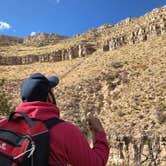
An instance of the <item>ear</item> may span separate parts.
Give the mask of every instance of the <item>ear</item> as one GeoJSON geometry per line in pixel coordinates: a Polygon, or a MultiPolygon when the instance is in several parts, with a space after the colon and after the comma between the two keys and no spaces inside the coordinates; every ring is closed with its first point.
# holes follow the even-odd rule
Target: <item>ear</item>
{"type": "Polygon", "coordinates": [[[47,100],[47,102],[53,103],[53,101],[52,97],[50,93],[48,93],[47,100]]]}

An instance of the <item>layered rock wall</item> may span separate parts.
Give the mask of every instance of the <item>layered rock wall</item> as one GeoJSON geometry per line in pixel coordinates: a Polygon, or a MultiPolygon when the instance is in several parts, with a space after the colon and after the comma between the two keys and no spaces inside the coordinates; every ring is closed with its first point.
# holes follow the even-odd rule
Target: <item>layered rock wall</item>
{"type": "Polygon", "coordinates": [[[41,55],[36,55],[18,56],[7,56],[9,57],[0,56],[0,65],[20,65],[29,64],[37,62],[56,62],[66,60],[70,60],[78,57],[82,57],[86,55],[92,54],[95,50],[93,47],[93,46],[86,44],[82,45],[81,45],[70,47],[67,49],[58,50],[53,52],[41,55]]]}
{"type": "Polygon", "coordinates": [[[122,34],[116,35],[115,33],[115,36],[108,39],[104,41],[104,42],[101,46],[103,51],[110,51],[121,47],[125,45],[129,45],[138,43],[139,42],[145,41],[155,36],[161,35],[166,33],[166,19],[163,19],[159,22],[161,23],[151,24],[147,26],[143,26],[131,31],[131,32],[126,34],[122,34]]]}

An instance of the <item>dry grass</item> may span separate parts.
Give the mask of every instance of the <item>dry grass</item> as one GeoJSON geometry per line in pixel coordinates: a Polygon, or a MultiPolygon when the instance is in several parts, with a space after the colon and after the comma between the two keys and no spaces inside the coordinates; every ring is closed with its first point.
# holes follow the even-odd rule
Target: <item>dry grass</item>
{"type": "Polygon", "coordinates": [[[52,46],[36,47],[28,46],[24,46],[20,44],[12,46],[1,46],[0,49],[0,53],[1,51],[0,55],[3,56],[20,56],[31,55],[35,54],[33,55],[38,55],[51,52],[57,49],[56,46],[52,46]]]}

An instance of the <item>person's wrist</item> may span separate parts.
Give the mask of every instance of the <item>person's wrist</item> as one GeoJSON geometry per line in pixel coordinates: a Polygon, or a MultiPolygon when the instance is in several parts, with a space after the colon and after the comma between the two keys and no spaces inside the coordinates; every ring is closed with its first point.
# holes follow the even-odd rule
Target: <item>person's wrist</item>
{"type": "Polygon", "coordinates": [[[105,133],[105,131],[101,130],[96,133],[96,134],[100,133],[99,134],[105,133]]]}
{"type": "Polygon", "coordinates": [[[94,138],[98,139],[96,138],[102,138],[106,137],[106,133],[104,131],[100,131],[98,132],[97,132],[95,136],[97,136],[94,138]]]}
{"type": "Polygon", "coordinates": [[[98,133],[105,133],[105,131],[100,129],[93,131],[95,133],[95,137],[98,133]]]}
{"type": "Polygon", "coordinates": [[[99,127],[101,128],[98,128],[98,132],[105,132],[103,127],[99,127]]]}

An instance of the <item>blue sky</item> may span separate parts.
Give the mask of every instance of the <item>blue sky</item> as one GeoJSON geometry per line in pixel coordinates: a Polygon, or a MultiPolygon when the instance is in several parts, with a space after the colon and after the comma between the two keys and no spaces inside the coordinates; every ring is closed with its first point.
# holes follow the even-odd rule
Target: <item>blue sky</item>
{"type": "Polygon", "coordinates": [[[0,34],[22,37],[39,32],[54,33],[71,37],[75,34],[79,34],[84,32],[88,30],[102,25],[103,24],[114,24],[127,17],[135,17],[140,16],[153,9],[161,6],[166,5],[166,0],[0,0],[0,34]]]}

